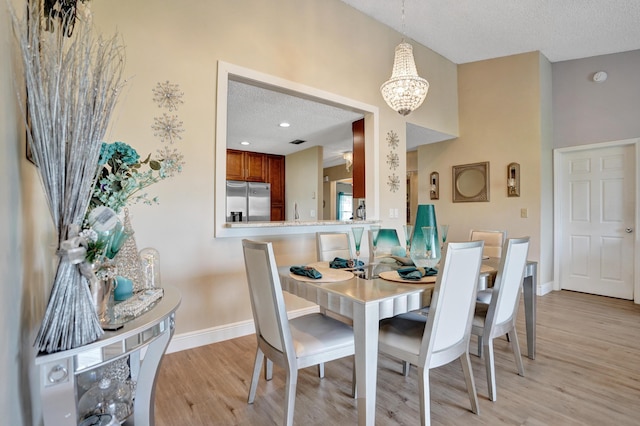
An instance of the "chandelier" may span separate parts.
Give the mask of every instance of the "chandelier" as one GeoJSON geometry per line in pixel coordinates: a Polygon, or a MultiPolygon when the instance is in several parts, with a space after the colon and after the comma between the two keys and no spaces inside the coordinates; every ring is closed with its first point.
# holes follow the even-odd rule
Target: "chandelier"
{"type": "MultiPolygon", "coordinates": [[[[428,81],[418,75],[413,55],[412,45],[403,40],[396,48],[394,62],[391,78],[383,84],[380,89],[383,97],[388,105],[397,112],[404,116],[408,115],[422,104],[426,97],[428,91],[429,85],[428,81]]],[[[402,28],[404,33],[404,0],[402,1],[402,28]]]]}

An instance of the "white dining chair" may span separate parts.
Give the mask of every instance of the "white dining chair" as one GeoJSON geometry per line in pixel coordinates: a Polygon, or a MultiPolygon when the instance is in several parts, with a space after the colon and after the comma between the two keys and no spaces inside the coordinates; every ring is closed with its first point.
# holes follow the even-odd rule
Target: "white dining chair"
{"type": "Polygon", "coordinates": [[[513,351],[519,375],[524,377],[524,370],[516,330],[516,320],[521,290],[521,286],[527,259],[529,244],[529,237],[507,240],[506,247],[500,262],[489,305],[477,302],[472,325],[472,334],[478,336],[478,356],[484,355],[485,359],[489,397],[490,401],[496,401],[497,396],[496,385],[493,340],[498,337],[507,335],[513,351]]]}
{"type": "Polygon", "coordinates": [[[502,250],[507,236],[507,232],[503,230],[481,230],[471,229],[470,234],[469,241],[475,241],[480,240],[484,241],[483,257],[491,257],[500,258],[502,254],[502,250]]]}
{"type": "MultiPolygon", "coordinates": [[[[470,234],[469,241],[473,241],[480,240],[484,241],[483,257],[488,258],[501,258],[503,249],[506,240],[507,232],[503,230],[481,230],[471,229],[470,234]]],[[[492,290],[491,289],[495,280],[495,274],[490,274],[487,278],[487,288],[479,291],[477,298],[478,302],[489,304],[492,290]]]]}
{"type": "Polygon", "coordinates": [[[316,232],[316,243],[317,261],[331,261],[337,257],[345,259],[353,259],[351,248],[349,233],[347,232],[316,232]]]}
{"type": "MultiPolygon", "coordinates": [[[[246,272],[257,339],[257,350],[248,399],[248,403],[254,403],[260,374],[264,358],[266,358],[265,376],[268,381],[272,378],[272,361],[286,370],[286,393],[283,424],[289,426],[293,424],[298,369],[304,368],[353,355],[355,349],[353,329],[342,322],[318,313],[310,314],[288,320],[284,302],[284,298],[273,251],[272,243],[242,240],[246,272]]],[[[355,395],[355,379],[352,383],[352,394],[355,395]]]]}
{"type": "Polygon", "coordinates": [[[429,370],[460,359],[473,413],[479,413],[478,401],[469,353],[469,343],[477,285],[482,258],[483,241],[450,243],[445,245],[445,252],[433,292],[429,312],[426,317],[415,313],[393,317],[380,322],[379,351],[417,366],[419,378],[419,390],[421,421],[422,426],[430,424],[430,399],[429,370]]]}

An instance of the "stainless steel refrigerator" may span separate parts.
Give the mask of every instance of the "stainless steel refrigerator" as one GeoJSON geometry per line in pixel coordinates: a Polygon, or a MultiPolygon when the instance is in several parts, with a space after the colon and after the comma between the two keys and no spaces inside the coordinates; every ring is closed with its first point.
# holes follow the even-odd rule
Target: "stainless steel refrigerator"
{"type": "Polygon", "coordinates": [[[226,186],[226,217],[227,222],[241,222],[270,221],[271,207],[270,183],[245,182],[241,181],[227,181],[226,186]]]}

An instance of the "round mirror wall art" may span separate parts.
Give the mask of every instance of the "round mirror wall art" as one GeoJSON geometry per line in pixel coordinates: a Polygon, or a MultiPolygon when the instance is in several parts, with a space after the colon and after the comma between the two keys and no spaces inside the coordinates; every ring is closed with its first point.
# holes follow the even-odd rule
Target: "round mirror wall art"
{"type": "Polygon", "coordinates": [[[454,166],[452,167],[453,195],[453,202],[489,202],[489,162],[476,163],[454,166]]]}

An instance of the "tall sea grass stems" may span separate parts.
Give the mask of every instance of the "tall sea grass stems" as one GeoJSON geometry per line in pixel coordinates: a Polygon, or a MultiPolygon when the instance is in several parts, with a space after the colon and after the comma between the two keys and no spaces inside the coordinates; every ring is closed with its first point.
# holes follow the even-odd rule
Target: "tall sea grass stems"
{"type": "MultiPolygon", "coordinates": [[[[101,144],[123,83],[124,49],[117,36],[107,39],[94,34],[88,14],[82,19],[78,16],[74,34],[70,37],[65,36],[65,20],[51,20],[54,31],[44,31],[42,25],[44,18],[40,0],[28,0],[25,14],[20,18],[10,5],[15,35],[23,65],[26,90],[27,135],[34,161],[40,174],[49,207],[58,236],[58,245],[74,235],[68,235],[71,225],[81,226],[88,206],[96,174],[101,144]]],[[[48,304],[35,344],[37,349],[44,352],[53,352],[81,346],[98,339],[103,332],[92,303],[87,281],[82,275],[78,264],[73,264],[61,251],[58,266],[48,304]]]]}

